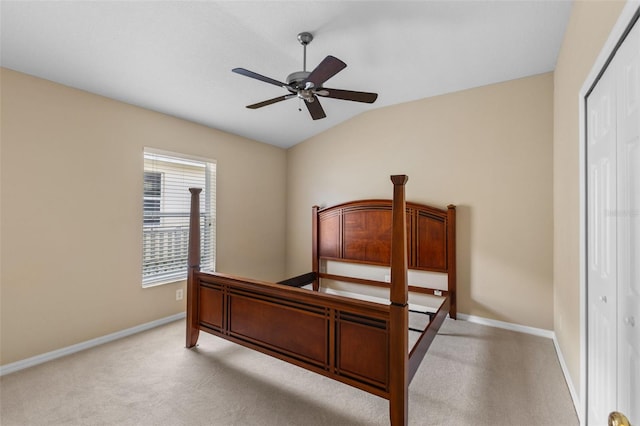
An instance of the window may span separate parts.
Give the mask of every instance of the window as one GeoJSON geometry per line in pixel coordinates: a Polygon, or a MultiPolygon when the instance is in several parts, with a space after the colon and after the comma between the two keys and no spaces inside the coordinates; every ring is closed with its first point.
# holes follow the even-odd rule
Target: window
{"type": "Polygon", "coordinates": [[[201,269],[213,271],[215,267],[215,201],[216,165],[214,161],[198,159],[180,154],[168,153],[145,148],[144,153],[143,224],[143,248],[142,285],[146,287],[185,279],[187,275],[188,235],[190,200],[191,195],[188,189],[194,187],[203,188],[200,195],[201,261],[201,269]]]}

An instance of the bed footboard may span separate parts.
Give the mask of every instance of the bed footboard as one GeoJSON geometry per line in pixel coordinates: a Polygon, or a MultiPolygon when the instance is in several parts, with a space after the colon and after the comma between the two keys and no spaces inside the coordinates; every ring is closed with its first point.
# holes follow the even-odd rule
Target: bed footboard
{"type": "Polygon", "coordinates": [[[397,175],[391,177],[394,187],[392,203],[377,201],[358,204],[348,220],[329,212],[327,220],[320,227],[318,209],[314,207],[313,271],[279,283],[271,283],[217,273],[200,272],[199,215],[199,189],[192,189],[187,295],[186,347],[195,347],[201,330],[272,356],[387,399],[389,403],[390,419],[393,426],[408,425],[408,385],[448,312],[455,316],[455,271],[449,275],[449,287],[446,299],[412,350],[408,354],[408,300],[407,269],[409,263],[430,270],[445,271],[455,264],[455,236],[451,222],[455,221],[455,211],[452,205],[447,212],[429,208],[407,208],[404,188],[408,176],[397,175]],[[356,244],[356,253],[366,252],[375,258],[354,256],[356,261],[375,264],[390,262],[389,304],[376,303],[318,292],[320,258],[351,259],[351,245],[343,236],[353,230],[357,239],[362,236],[360,223],[367,225],[371,214],[374,219],[374,237],[365,236],[364,240],[356,244]],[[416,252],[434,234],[438,243],[424,260],[416,252]],[[311,284],[314,291],[298,288],[311,284]],[[385,236],[386,228],[391,228],[390,239],[385,236]],[[380,226],[381,219],[391,226],[380,226]],[[368,253],[370,246],[376,249],[368,253]]]}
{"type": "Polygon", "coordinates": [[[390,333],[389,306],[337,297],[280,285],[215,273],[199,273],[194,273],[193,295],[198,307],[195,317],[198,329],[308,369],[388,399],[390,374],[388,359],[390,333]]]}

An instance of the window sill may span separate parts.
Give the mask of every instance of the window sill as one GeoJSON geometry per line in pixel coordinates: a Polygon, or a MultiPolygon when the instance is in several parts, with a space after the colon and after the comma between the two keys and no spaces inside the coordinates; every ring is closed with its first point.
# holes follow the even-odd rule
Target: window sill
{"type": "Polygon", "coordinates": [[[156,287],[171,284],[181,283],[186,282],[186,278],[169,278],[169,279],[161,281],[149,283],[143,283],[142,286],[143,289],[156,287]]]}

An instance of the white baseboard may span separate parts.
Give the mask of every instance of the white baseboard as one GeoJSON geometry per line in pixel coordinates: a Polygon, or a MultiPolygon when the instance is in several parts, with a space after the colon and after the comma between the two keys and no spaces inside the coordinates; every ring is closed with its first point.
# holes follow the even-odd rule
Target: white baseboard
{"type": "Polygon", "coordinates": [[[580,419],[581,408],[580,400],[570,375],[562,352],[559,345],[554,331],[521,325],[480,317],[457,313],[458,319],[479,324],[533,335],[552,339],[565,381],[567,384],[574,407],[580,419]]]}
{"type": "Polygon", "coordinates": [[[21,360],[16,362],[0,366],[0,376],[8,374],[40,364],[68,355],[106,343],[144,331],[175,321],[183,318],[187,315],[183,312],[123,330],[93,339],[56,350],[21,360]]]}
{"type": "MultiPolygon", "coordinates": [[[[40,364],[87,349],[125,337],[163,325],[184,318],[186,314],[184,312],[113,333],[83,342],[39,355],[5,365],[0,366],[0,376],[8,374],[40,364]]],[[[553,331],[526,326],[480,317],[458,313],[458,319],[478,324],[490,326],[552,339],[558,357],[576,412],[580,412],[580,404],[578,396],[568,371],[563,355],[553,331]]]]}
{"type": "Polygon", "coordinates": [[[505,322],[476,316],[458,313],[457,317],[462,320],[483,325],[500,328],[532,335],[554,339],[555,333],[551,330],[543,329],[505,322]]]}
{"type": "Polygon", "coordinates": [[[570,393],[574,406],[576,413],[581,424],[582,424],[581,413],[581,405],[579,395],[576,391],[575,387],[572,380],[562,352],[554,332],[553,341],[562,371],[570,393]]]}

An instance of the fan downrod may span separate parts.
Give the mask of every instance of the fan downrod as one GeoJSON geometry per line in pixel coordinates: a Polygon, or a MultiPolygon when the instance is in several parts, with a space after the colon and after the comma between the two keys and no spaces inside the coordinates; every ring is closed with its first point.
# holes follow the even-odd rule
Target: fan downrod
{"type": "Polygon", "coordinates": [[[313,40],[313,36],[311,33],[307,32],[300,32],[297,37],[298,41],[302,44],[303,48],[303,72],[306,72],[306,48],[309,43],[313,40]]]}

